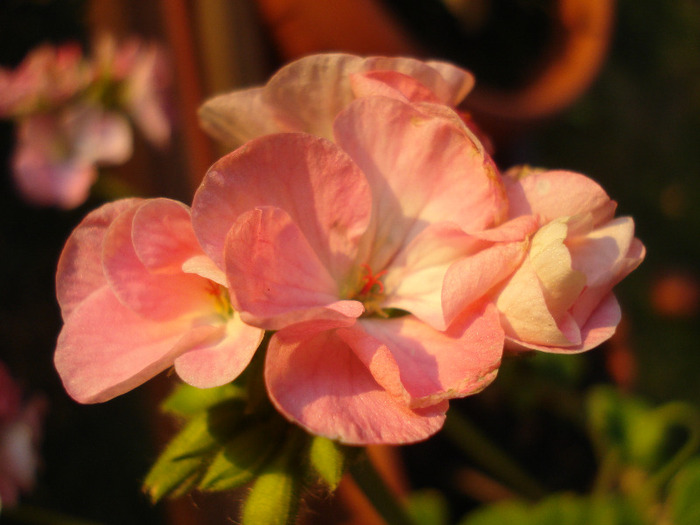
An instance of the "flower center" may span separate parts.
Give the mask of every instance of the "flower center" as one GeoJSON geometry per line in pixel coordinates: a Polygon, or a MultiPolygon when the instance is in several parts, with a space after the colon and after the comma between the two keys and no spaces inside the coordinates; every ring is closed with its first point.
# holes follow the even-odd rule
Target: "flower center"
{"type": "Polygon", "coordinates": [[[219,284],[209,280],[208,287],[208,291],[215,301],[215,307],[219,315],[226,319],[227,319],[233,316],[233,307],[231,306],[230,297],[227,289],[219,284]]]}
{"type": "Polygon", "coordinates": [[[352,299],[362,302],[365,307],[365,316],[376,314],[382,316],[384,315],[380,305],[384,296],[385,287],[381,279],[386,273],[386,269],[374,274],[368,264],[361,264],[360,267],[362,271],[359,280],[359,288],[352,297],[352,299]]]}

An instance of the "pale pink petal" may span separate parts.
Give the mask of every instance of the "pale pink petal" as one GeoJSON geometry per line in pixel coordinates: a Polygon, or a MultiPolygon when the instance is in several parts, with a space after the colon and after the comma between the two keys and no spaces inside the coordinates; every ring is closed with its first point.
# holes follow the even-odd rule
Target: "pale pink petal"
{"type": "Polygon", "coordinates": [[[263,331],[243,323],[235,312],[233,316],[222,329],[222,340],[215,344],[203,344],[189,350],[175,359],[175,370],[179,377],[191,385],[200,388],[209,388],[222,385],[234,380],[244,370],[251,360],[263,337],[263,331]]]}
{"type": "Polygon", "coordinates": [[[333,120],[338,113],[353,100],[353,96],[350,86],[350,74],[359,71],[363,68],[363,61],[360,57],[344,54],[320,54],[301,58],[285,66],[272,76],[263,92],[263,99],[270,106],[284,129],[299,130],[330,139],[333,135],[333,120]]]}
{"type": "Polygon", "coordinates": [[[636,238],[631,241],[629,249],[625,257],[618,259],[610,270],[605,274],[610,280],[599,279],[585,289],[572,309],[572,314],[581,326],[585,324],[594,310],[607,295],[614,286],[641,264],[645,256],[645,246],[636,238]]]}
{"type": "Polygon", "coordinates": [[[578,236],[567,240],[567,245],[572,257],[574,268],[586,275],[586,282],[588,286],[596,286],[607,284],[611,286],[617,282],[617,267],[620,261],[627,256],[634,237],[634,223],[631,217],[621,217],[607,223],[583,236],[578,236]]]}
{"type": "Polygon", "coordinates": [[[463,314],[446,332],[438,331],[411,316],[385,320],[364,318],[354,327],[337,330],[338,334],[353,350],[365,364],[377,382],[395,396],[403,396],[412,408],[430,406],[443,400],[470,395],[481,391],[495,378],[500,363],[504,339],[498,313],[493,305],[463,314]]]}
{"type": "MultiPolygon", "coordinates": [[[[446,62],[438,61],[427,61],[426,63],[435,70],[438,71],[448,86],[447,91],[450,95],[450,98],[445,98],[444,103],[453,106],[459,105],[469,92],[473,89],[475,82],[474,76],[469,72],[446,62]]],[[[437,91],[435,88],[433,91],[437,91]]]]}
{"type": "Polygon", "coordinates": [[[102,244],[107,230],[116,217],[122,213],[135,207],[140,203],[141,199],[125,199],[106,204],[88,214],[72,233],[66,242],[58,262],[56,278],[56,291],[63,318],[67,318],[74,308],[91,294],[107,283],[102,268],[102,244]]]}
{"type": "Polygon", "coordinates": [[[572,258],[568,248],[564,243],[568,232],[566,220],[555,220],[539,229],[531,240],[529,260],[541,284],[542,290],[548,309],[556,316],[569,309],[579,297],[584,288],[588,284],[586,275],[572,267],[572,258]]]}
{"type": "Polygon", "coordinates": [[[449,268],[456,261],[485,243],[466,234],[456,225],[449,223],[437,223],[427,227],[396,255],[390,266],[384,279],[386,297],[382,302],[382,308],[395,308],[408,311],[437,330],[445,330],[447,324],[443,310],[444,280],[449,268]]]}
{"type": "Polygon", "coordinates": [[[612,293],[608,293],[597,305],[584,326],[580,329],[581,337],[581,344],[563,347],[542,345],[517,339],[507,339],[507,348],[514,350],[530,349],[553,353],[564,353],[568,354],[584,352],[597,346],[609,339],[615,332],[621,318],[621,312],[619,304],[612,293]]]}
{"type": "Polygon", "coordinates": [[[589,213],[593,214],[593,224],[599,224],[612,218],[616,205],[596,182],[581,174],[565,171],[540,171],[514,168],[505,174],[504,179],[508,195],[510,218],[522,215],[538,215],[544,223],[562,217],[567,217],[589,213]]]}
{"type": "Polygon", "coordinates": [[[395,71],[369,71],[371,72],[358,73],[351,75],[350,79],[353,92],[356,97],[377,96],[383,96],[411,102],[426,102],[437,103],[439,102],[435,94],[426,87],[410,76],[399,73],[395,71]]]}
{"type": "MultiPolygon", "coordinates": [[[[279,208],[266,207],[254,209],[241,215],[229,232],[225,254],[225,267],[235,307],[245,314],[246,321],[267,329],[275,330],[309,317],[309,309],[322,317],[326,306],[331,305],[337,301],[339,294],[338,285],[319,259],[300,230],[287,213],[279,208]]],[[[337,316],[337,310],[328,309],[327,314],[333,318],[337,316]]]]}
{"type": "Polygon", "coordinates": [[[525,259],[520,267],[507,282],[496,298],[496,306],[501,313],[501,321],[507,337],[513,339],[539,345],[568,347],[580,344],[581,340],[575,323],[570,322],[568,313],[562,312],[558,318],[554,318],[547,305],[540,281],[534,269],[529,260],[525,259]]]}
{"type": "Polygon", "coordinates": [[[285,417],[301,425],[313,434],[320,435],[348,444],[394,444],[409,443],[426,439],[441,428],[448,402],[442,402],[426,408],[413,410],[400,403],[376,383],[367,369],[344,342],[331,331],[324,331],[311,338],[285,339],[284,331],[276,333],[270,342],[266,356],[265,379],[272,402],[285,417]]]}
{"type": "Polygon", "coordinates": [[[75,156],[87,162],[102,164],[124,164],[133,154],[133,141],[131,127],[127,119],[121,114],[105,111],[100,108],[85,105],[76,107],[66,115],[66,127],[70,134],[75,156]]]}
{"type": "Polygon", "coordinates": [[[467,231],[480,230],[493,226],[496,219],[502,217],[506,205],[504,192],[494,166],[465,132],[451,120],[427,115],[412,105],[384,97],[369,97],[356,100],[337,117],[335,127],[336,141],[353,159],[364,172],[372,188],[374,211],[373,222],[375,233],[371,243],[377,247],[369,264],[373,268],[383,268],[401,246],[407,243],[429,223],[451,221],[467,231]]]}
{"type": "Polygon", "coordinates": [[[396,71],[414,78],[432,92],[441,103],[454,106],[461,102],[474,84],[474,78],[469,72],[446,63],[437,61],[424,62],[416,59],[401,57],[368,57],[363,63],[362,70],[367,71],[373,70],[396,71]]]}
{"type": "Polygon", "coordinates": [[[161,198],[148,200],[136,212],[133,219],[132,232],[132,239],[135,252],[143,265],[151,271],[162,273],[181,273],[184,262],[196,256],[205,256],[195,236],[188,207],[179,202],[167,199],[161,198]]]}
{"type": "Polygon", "coordinates": [[[242,213],[259,206],[274,206],[285,210],[303,233],[313,250],[337,282],[347,279],[356,258],[359,241],[369,222],[371,210],[371,195],[364,176],[349,158],[335,145],[323,139],[302,134],[281,134],[265,136],[254,140],[215,163],[209,171],[195,196],[192,211],[193,225],[198,238],[205,251],[219,267],[223,267],[224,242],[230,227],[242,213]]]}
{"type": "Polygon", "coordinates": [[[227,282],[225,272],[218,267],[208,256],[201,254],[203,255],[196,255],[186,260],[182,265],[182,272],[195,274],[210,280],[224,287],[227,287],[227,282]]]}
{"type": "Polygon", "coordinates": [[[130,390],[143,383],[172,364],[176,356],[208,339],[218,328],[214,326],[202,326],[192,329],[178,320],[167,322],[152,322],[141,317],[123,306],[108,287],[103,287],[77,306],[66,320],[58,339],[54,362],[68,394],[81,403],[95,403],[105,401],[130,390]]]}
{"type": "Polygon", "coordinates": [[[199,109],[199,118],[204,130],[213,137],[232,149],[256,137],[273,133],[291,130],[278,123],[269,105],[264,102],[262,96],[263,88],[251,88],[217,96],[206,101],[199,109]]]}
{"type": "Polygon", "coordinates": [[[185,315],[189,317],[212,311],[216,306],[215,298],[212,294],[212,283],[196,275],[182,273],[178,274],[162,274],[150,272],[139,259],[134,249],[132,238],[132,228],[133,220],[138,208],[134,208],[126,211],[116,218],[108,229],[104,238],[102,257],[105,276],[111,288],[120,301],[134,311],[152,320],[165,320],[185,315]]]}

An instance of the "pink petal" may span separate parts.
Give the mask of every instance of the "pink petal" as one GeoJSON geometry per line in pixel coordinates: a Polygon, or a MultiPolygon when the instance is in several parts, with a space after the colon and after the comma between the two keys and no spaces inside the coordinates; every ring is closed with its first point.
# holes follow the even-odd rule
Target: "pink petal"
{"type": "Polygon", "coordinates": [[[417,236],[402,250],[394,257],[384,280],[386,297],[382,304],[383,308],[396,308],[408,311],[423,321],[440,330],[446,330],[447,324],[443,310],[444,280],[450,266],[476,246],[484,243],[466,234],[456,225],[448,223],[431,224],[417,236]]]}
{"type": "Polygon", "coordinates": [[[213,137],[232,149],[239,146],[256,137],[283,131],[291,131],[278,122],[273,113],[270,106],[262,99],[263,88],[252,88],[218,96],[206,101],[199,109],[199,118],[204,130],[213,137]]]}
{"type": "Polygon", "coordinates": [[[335,133],[337,142],[353,159],[364,172],[371,186],[374,208],[373,224],[376,230],[372,244],[381,247],[370,262],[372,268],[383,268],[401,246],[409,242],[429,223],[448,221],[453,222],[468,232],[481,230],[492,226],[497,218],[502,217],[506,202],[500,180],[491,161],[480,152],[480,147],[457,125],[450,119],[429,116],[413,106],[394,99],[370,97],[356,100],[336,119],[335,133]]]}
{"type": "MultiPolygon", "coordinates": [[[[338,311],[325,307],[336,302],[340,294],[337,284],[316,255],[301,231],[286,212],[278,208],[265,207],[252,210],[243,214],[231,229],[227,238],[225,267],[236,309],[244,313],[246,321],[267,329],[275,330],[309,317],[311,311],[322,317],[337,318],[338,311]]],[[[347,303],[357,303],[357,316],[362,312],[361,304],[353,300],[347,303]]]]}
{"type": "Polygon", "coordinates": [[[433,405],[443,400],[470,395],[481,391],[495,378],[500,363],[504,338],[497,310],[490,305],[464,314],[445,332],[438,331],[410,316],[387,320],[377,319],[362,319],[356,326],[337,330],[338,334],[353,350],[369,369],[376,381],[392,394],[405,397],[412,407],[424,407],[433,405]]]}
{"type": "Polygon", "coordinates": [[[416,59],[401,57],[370,57],[364,60],[362,71],[395,71],[414,78],[434,94],[438,101],[449,106],[456,106],[466,95],[474,85],[474,78],[469,72],[444,62],[434,61],[424,62],[416,59]]]}
{"type": "Polygon", "coordinates": [[[268,135],[253,141],[224,157],[212,166],[195,196],[192,211],[194,229],[204,250],[218,266],[223,267],[224,242],[228,231],[239,215],[253,208],[264,206],[274,206],[285,210],[300,229],[314,251],[336,281],[347,279],[356,258],[358,244],[368,225],[371,211],[371,198],[369,189],[363,175],[347,156],[335,145],[323,139],[302,134],[268,135]]]}
{"type": "Polygon", "coordinates": [[[437,103],[439,102],[434,93],[410,76],[393,71],[369,71],[371,72],[358,73],[351,75],[350,79],[353,92],[356,97],[377,96],[383,96],[411,102],[426,102],[437,103]]]}
{"type": "Polygon", "coordinates": [[[302,58],[291,63],[280,69],[269,81],[264,91],[264,101],[273,108],[277,117],[285,128],[309,133],[329,139],[333,137],[333,121],[336,115],[354,99],[350,86],[350,74],[362,70],[363,61],[360,57],[344,54],[319,54],[302,58]]]}
{"type": "Polygon", "coordinates": [[[501,314],[501,322],[504,328],[506,336],[517,341],[538,345],[567,347],[580,344],[581,340],[576,326],[569,318],[568,313],[562,311],[556,320],[548,308],[541,284],[534,269],[529,260],[525,259],[520,267],[507,282],[496,298],[496,305],[501,314]]]}
{"type": "Polygon", "coordinates": [[[184,262],[196,256],[204,255],[195,236],[188,207],[176,201],[161,198],[149,200],[142,205],[134,215],[132,229],[132,239],[135,252],[143,265],[151,271],[170,274],[181,273],[184,262]]]}
{"type": "Polygon", "coordinates": [[[568,354],[584,352],[601,344],[610,338],[615,332],[621,318],[621,312],[619,304],[612,293],[608,293],[603,300],[599,302],[584,326],[580,329],[581,337],[581,344],[563,347],[542,345],[516,339],[509,339],[507,346],[511,349],[517,350],[522,348],[554,353],[564,353],[568,354]]]}
{"type": "Polygon", "coordinates": [[[210,312],[215,309],[215,300],[212,296],[212,283],[198,276],[184,273],[176,274],[151,273],[138,258],[132,240],[132,224],[138,208],[132,208],[115,219],[107,231],[104,239],[102,256],[104,272],[110,287],[122,303],[134,311],[153,320],[163,320],[185,315],[192,316],[210,312]]]}
{"type": "Polygon", "coordinates": [[[493,288],[513,273],[521,263],[526,255],[528,246],[528,237],[537,227],[537,222],[533,217],[523,216],[504,223],[495,228],[476,233],[471,236],[473,243],[471,249],[449,267],[445,275],[441,291],[442,306],[445,323],[449,324],[463,311],[478,301],[493,288]]]}
{"type": "Polygon", "coordinates": [[[101,259],[103,242],[107,229],[116,218],[124,212],[132,209],[140,203],[142,199],[125,199],[106,204],[88,214],[76,228],[67,240],[59,259],[56,277],[56,291],[63,318],[67,318],[74,308],[96,290],[105,285],[107,281],[104,276],[101,259]]]}
{"type": "Polygon", "coordinates": [[[413,410],[402,404],[378,385],[366,368],[343,341],[331,331],[324,331],[312,338],[296,339],[286,338],[283,330],[274,335],[270,342],[266,358],[265,379],[272,402],[285,417],[298,423],[312,433],[350,444],[394,444],[409,443],[426,439],[441,428],[447,408],[447,401],[426,408],[413,410]]]}
{"type": "Polygon", "coordinates": [[[198,275],[218,284],[224,287],[227,287],[227,282],[225,273],[207,256],[203,254],[201,255],[196,255],[186,260],[182,265],[182,271],[186,273],[190,273],[198,275]]]}
{"type": "Polygon", "coordinates": [[[66,320],[58,339],[54,360],[58,372],[69,395],[81,403],[95,403],[105,401],[130,390],[143,383],[172,364],[175,357],[190,348],[199,345],[216,333],[217,327],[204,325],[191,330],[188,324],[178,320],[162,323],[146,320],[123,306],[108,287],[103,287],[77,306],[66,320]]]}
{"type": "Polygon", "coordinates": [[[504,178],[508,194],[510,217],[522,215],[538,215],[543,223],[562,217],[569,217],[581,214],[592,213],[594,225],[612,219],[616,205],[599,185],[591,179],[580,174],[566,171],[526,172],[522,176],[522,170],[514,169],[508,172],[504,178]]]}
{"type": "Polygon", "coordinates": [[[175,369],[179,377],[189,384],[199,388],[208,388],[223,385],[233,380],[247,367],[262,339],[264,332],[257,328],[252,327],[243,323],[238,315],[234,315],[223,329],[222,340],[214,345],[203,344],[186,352],[175,359],[175,369]]]}

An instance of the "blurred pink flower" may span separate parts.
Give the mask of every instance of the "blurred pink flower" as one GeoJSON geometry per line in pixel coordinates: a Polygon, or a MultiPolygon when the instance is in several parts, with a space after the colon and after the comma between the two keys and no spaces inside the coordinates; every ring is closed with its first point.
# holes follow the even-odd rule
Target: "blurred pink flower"
{"type": "Polygon", "coordinates": [[[203,388],[221,385],[233,380],[248,364],[262,338],[262,331],[243,324],[229,302],[224,275],[200,249],[192,229],[189,210],[185,205],[166,199],[129,199],[106,204],[88,215],[70,236],[60,257],[57,274],[57,296],[65,324],[59,336],[54,362],[68,393],[79,402],[92,403],[104,401],[131,390],[173,364],[180,378],[193,385],[203,388]]]}
{"type": "Polygon", "coordinates": [[[236,91],[215,97],[205,102],[200,109],[200,118],[204,129],[214,137],[231,148],[236,147],[253,138],[271,133],[291,131],[303,131],[329,139],[333,139],[333,122],[337,114],[358,96],[377,95],[396,97],[415,102],[434,102],[453,107],[459,104],[473,87],[474,79],[469,72],[444,62],[419,60],[399,57],[361,57],[345,54],[319,54],[305,57],[284,66],[263,86],[236,91]]]}
{"type": "Polygon", "coordinates": [[[515,348],[526,348],[554,352],[579,352],[595,347],[612,336],[621,318],[619,305],[611,289],[640,264],[645,254],[645,248],[634,235],[634,223],[631,217],[614,218],[616,204],[596,182],[580,174],[563,171],[538,171],[526,167],[510,170],[504,178],[508,195],[510,216],[535,215],[539,222],[539,230],[531,237],[528,256],[499,292],[496,301],[507,338],[515,348]]]}
{"type": "Polygon", "coordinates": [[[104,35],[95,43],[94,66],[98,82],[117,85],[117,100],[113,101],[126,111],[149,141],[158,146],[164,146],[169,141],[171,130],[171,122],[166,110],[166,96],[170,81],[169,66],[164,50],[156,44],[145,42],[137,38],[132,38],[119,45],[112,36],[104,35]]]}
{"type": "MultiPolygon", "coordinates": [[[[255,139],[213,165],[196,194],[193,205],[193,228],[205,252],[226,272],[234,306],[246,322],[276,332],[268,345],[265,374],[268,391],[279,411],[311,432],[352,444],[412,442],[426,438],[441,428],[449,399],[479,392],[496,376],[504,341],[496,309],[482,301],[465,304],[461,292],[470,286],[483,290],[473,295],[479,299],[490,286],[513,270],[524,254],[522,231],[517,236],[516,249],[507,257],[501,245],[489,239],[508,240],[500,229],[484,234],[505,216],[505,192],[490,160],[458,121],[433,114],[433,107],[408,104],[396,98],[366,97],[352,102],[335,120],[334,141],[299,133],[271,135],[255,139]],[[481,256],[484,245],[492,248],[476,267],[489,263],[491,267],[480,276],[454,275],[453,268],[475,269],[455,262],[468,255],[481,256]],[[459,285],[447,288],[442,285],[447,279],[459,285]]],[[[525,220],[504,227],[520,229],[525,220]]]]}
{"type": "Polygon", "coordinates": [[[132,139],[131,130],[125,118],[117,113],[107,112],[99,107],[85,104],[70,106],[60,112],[35,114],[24,119],[18,124],[17,142],[12,160],[13,175],[17,188],[28,201],[38,205],[72,208],[83,203],[89,194],[90,188],[97,178],[97,165],[120,164],[129,159],[132,153],[132,139]]]}
{"type": "Polygon", "coordinates": [[[0,501],[3,506],[15,506],[21,493],[29,492],[34,487],[37,468],[39,464],[39,443],[42,432],[42,422],[46,407],[46,401],[43,397],[35,396],[25,403],[18,385],[13,380],[4,364],[0,361],[0,501]]]}
{"type": "Polygon", "coordinates": [[[67,44],[58,47],[43,45],[30,52],[19,66],[13,70],[0,67],[0,118],[16,118],[52,110],[61,105],[68,102],[88,86],[92,79],[92,70],[85,60],[79,46],[75,44],[67,44]]]}

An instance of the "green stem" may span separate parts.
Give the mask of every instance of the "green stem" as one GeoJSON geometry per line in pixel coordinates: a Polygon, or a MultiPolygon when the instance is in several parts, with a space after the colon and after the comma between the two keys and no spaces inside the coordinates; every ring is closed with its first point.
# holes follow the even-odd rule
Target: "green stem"
{"type": "Polygon", "coordinates": [[[11,508],[3,508],[1,515],[15,522],[30,525],[101,525],[95,522],[84,520],[49,510],[23,505],[11,508]]]}
{"type": "Polygon", "coordinates": [[[528,499],[538,500],[547,494],[546,489],[494,444],[470,421],[462,414],[453,409],[448,414],[443,431],[468,457],[491,475],[528,499]]]}
{"type": "Polygon", "coordinates": [[[349,471],[356,483],[388,525],[415,525],[412,521],[407,513],[405,508],[387,486],[370,461],[364,452],[360,458],[350,465],[349,471]]]}

